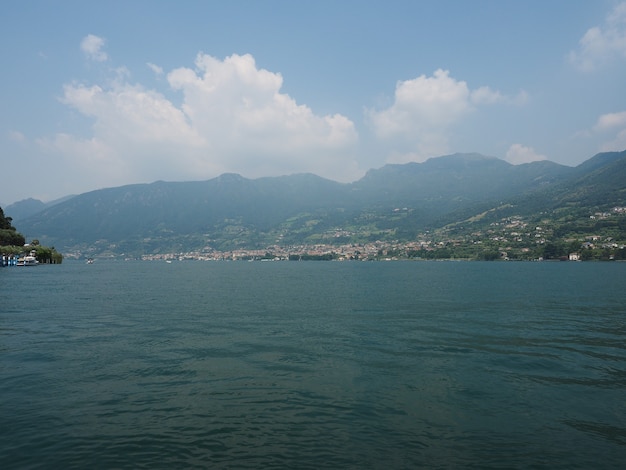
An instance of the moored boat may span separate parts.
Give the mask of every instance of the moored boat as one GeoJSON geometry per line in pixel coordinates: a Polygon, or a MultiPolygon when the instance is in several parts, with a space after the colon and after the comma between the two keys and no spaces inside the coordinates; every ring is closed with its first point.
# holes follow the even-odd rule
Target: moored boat
{"type": "Polygon", "coordinates": [[[18,259],[17,266],[37,266],[39,263],[35,257],[30,255],[22,258],[18,259]]]}

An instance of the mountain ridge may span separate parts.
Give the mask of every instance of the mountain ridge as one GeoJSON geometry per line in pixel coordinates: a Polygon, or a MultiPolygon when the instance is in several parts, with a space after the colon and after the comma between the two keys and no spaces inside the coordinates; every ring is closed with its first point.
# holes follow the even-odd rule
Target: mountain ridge
{"type": "Polygon", "coordinates": [[[553,209],[558,205],[574,204],[573,188],[577,188],[578,204],[587,199],[597,205],[604,197],[621,202],[624,191],[622,166],[626,165],[626,151],[598,154],[574,168],[546,161],[514,165],[499,159],[478,154],[456,154],[429,159],[422,163],[392,164],[368,171],[364,177],[354,183],[340,183],[311,174],[305,174],[249,179],[237,174],[224,174],[206,181],[178,182],[161,181],[96,190],[75,196],[22,219],[15,218],[24,234],[65,250],[101,246],[110,251],[139,253],[178,248],[212,247],[218,249],[237,247],[261,247],[273,243],[307,243],[320,239],[321,234],[337,227],[351,226],[370,227],[370,237],[400,235],[407,239],[422,230],[434,229],[460,216],[470,216],[508,201],[519,210],[553,209]],[[402,214],[390,212],[399,208],[406,209],[402,214]]]}

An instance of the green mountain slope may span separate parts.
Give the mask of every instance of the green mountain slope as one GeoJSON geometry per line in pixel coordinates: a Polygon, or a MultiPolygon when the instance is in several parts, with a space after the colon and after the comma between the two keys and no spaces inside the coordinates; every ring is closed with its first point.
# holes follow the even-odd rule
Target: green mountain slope
{"type": "Polygon", "coordinates": [[[42,211],[48,208],[65,201],[73,197],[73,194],[62,198],[45,203],[42,201],[32,198],[25,199],[6,206],[5,210],[14,220],[18,222],[42,211]]]}
{"type": "Polygon", "coordinates": [[[158,239],[164,241],[168,239],[201,235],[202,240],[193,243],[205,243],[216,236],[231,239],[234,230],[250,233],[267,230],[290,216],[303,211],[325,208],[344,199],[348,191],[346,186],[312,175],[295,175],[291,177],[269,178],[250,180],[234,174],[225,174],[212,180],[200,182],[159,182],[104,189],[83,194],[49,208],[21,222],[27,234],[37,234],[42,240],[51,241],[66,249],[79,245],[84,246],[105,240],[110,244],[118,244],[130,240],[158,239]]]}
{"type": "Polygon", "coordinates": [[[274,244],[291,244],[385,239],[411,240],[419,233],[471,218],[485,222],[509,214],[528,214],[551,210],[609,206],[624,201],[626,152],[597,155],[578,167],[572,168],[545,161],[515,166],[501,160],[476,154],[457,154],[431,159],[425,162],[386,166],[369,172],[360,180],[351,184],[338,183],[309,174],[262,178],[251,180],[231,173],[203,182],[159,182],[105,189],[82,194],[50,207],[20,222],[20,226],[26,235],[62,249],[131,254],[202,249],[262,248],[274,244]]]}
{"type": "Polygon", "coordinates": [[[436,201],[438,210],[440,203],[451,207],[456,204],[511,196],[562,180],[572,173],[572,168],[545,161],[516,166],[499,159],[475,154],[455,154],[430,159],[423,163],[410,163],[402,165],[387,165],[381,169],[369,171],[364,178],[354,184],[355,188],[362,191],[374,202],[411,203],[417,201],[436,201]]]}
{"type": "Polygon", "coordinates": [[[553,207],[572,205],[591,207],[603,209],[613,206],[618,206],[626,205],[626,151],[600,154],[577,167],[578,177],[572,179],[566,183],[557,186],[553,199],[553,207]]]}
{"type": "Polygon", "coordinates": [[[545,211],[572,211],[582,214],[588,214],[593,211],[626,205],[626,151],[598,154],[573,169],[569,178],[564,179],[510,199],[511,210],[522,215],[529,215],[545,211]]]}

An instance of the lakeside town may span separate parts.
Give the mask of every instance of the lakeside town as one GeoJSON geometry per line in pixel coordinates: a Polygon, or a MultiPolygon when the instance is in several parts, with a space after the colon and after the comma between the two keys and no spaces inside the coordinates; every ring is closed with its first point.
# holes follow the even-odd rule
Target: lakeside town
{"type": "Polygon", "coordinates": [[[621,226],[607,222],[618,222],[623,224],[626,219],[626,207],[614,207],[611,211],[594,213],[588,217],[588,222],[595,225],[597,221],[604,221],[604,229],[597,233],[579,234],[565,231],[551,219],[546,217],[539,223],[520,216],[505,217],[480,229],[473,230],[461,224],[454,224],[438,230],[421,233],[413,241],[379,240],[368,242],[333,243],[333,240],[358,238],[359,234],[339,227],[327,232],[324,243],[293,245],[272,245],[262,249],[236,249],[224,251],[215,250],[208,246],[204,250],[176,253],[142,254],[141,260],[192,260],[211,261],[230,260],[267,261],[336,260],[340,261],[355,260],[369,261],[380,260],[421,259],[498,260],[552,260],[571,261],[594,260],[626,260],[626,237],[618,230],[611,230],[612,226],[621,226]]]}
{"type": "MultiPolygon", "coordinates": [[[[432,260],[538,261],[547,260],[576,261],[615,261],[626,260],[626,206],[616,206],[609,210],[599,211],[576,217],[569,215],[565,219],[561,216],[546,213],[527,217],[516,215],[487,219],[487,213],[434,230],[420,232],[411,240],[394,239],[396,232],[388,229],[372,232],[371,227],[335,227],[315,236],[313,243],[281,243],[285,234],[276,234],[275,243],[262,247],[250,248],[245,246],[229,249],[215,249],[208,239],[202,248],[174,251],[162,250],[133,254],[120,252],[104,240],[91,246],[69,250],[62,256],[52,249],[40,246],[38,240],[2,253],[0,265],[7,266],[58,263],[64,258],[78,260],[117,259],[172,262],[176,260],[221,261],[349,261],[432,260]]],[[[401,212],[408,209],[396,209],[401,212]]]]}

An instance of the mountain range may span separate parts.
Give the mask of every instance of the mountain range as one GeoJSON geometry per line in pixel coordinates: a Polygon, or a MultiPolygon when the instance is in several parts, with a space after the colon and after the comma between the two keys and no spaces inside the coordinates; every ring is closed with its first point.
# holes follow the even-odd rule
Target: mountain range
{"type": "Polygon", "coordinates": [[[28,239],[36,239],[59,250],[131,255],[203,249],[263,248],[275,244],[314,244],[335,236],[336,241],[366,241],[378,239],[411,240],[420,232],[439,228],[497,208],[510,214],[527,215],[544,211],[575,210],[583,214],[616,206],[626,206],[626,151],[599,154],[573,168],[544,160],[515,166],[499,159],[476,154],[455,154],[430,159],[422,163],[395,164],[372,170],[354,183],[340,183],[309,174],[248,179],[236,174],[225,174],[207,181],[136,184],[87,192],[47,204],[34,200],[25,200],[5,208],[5,213],[13,218],[14,224],[28,239]]]}

